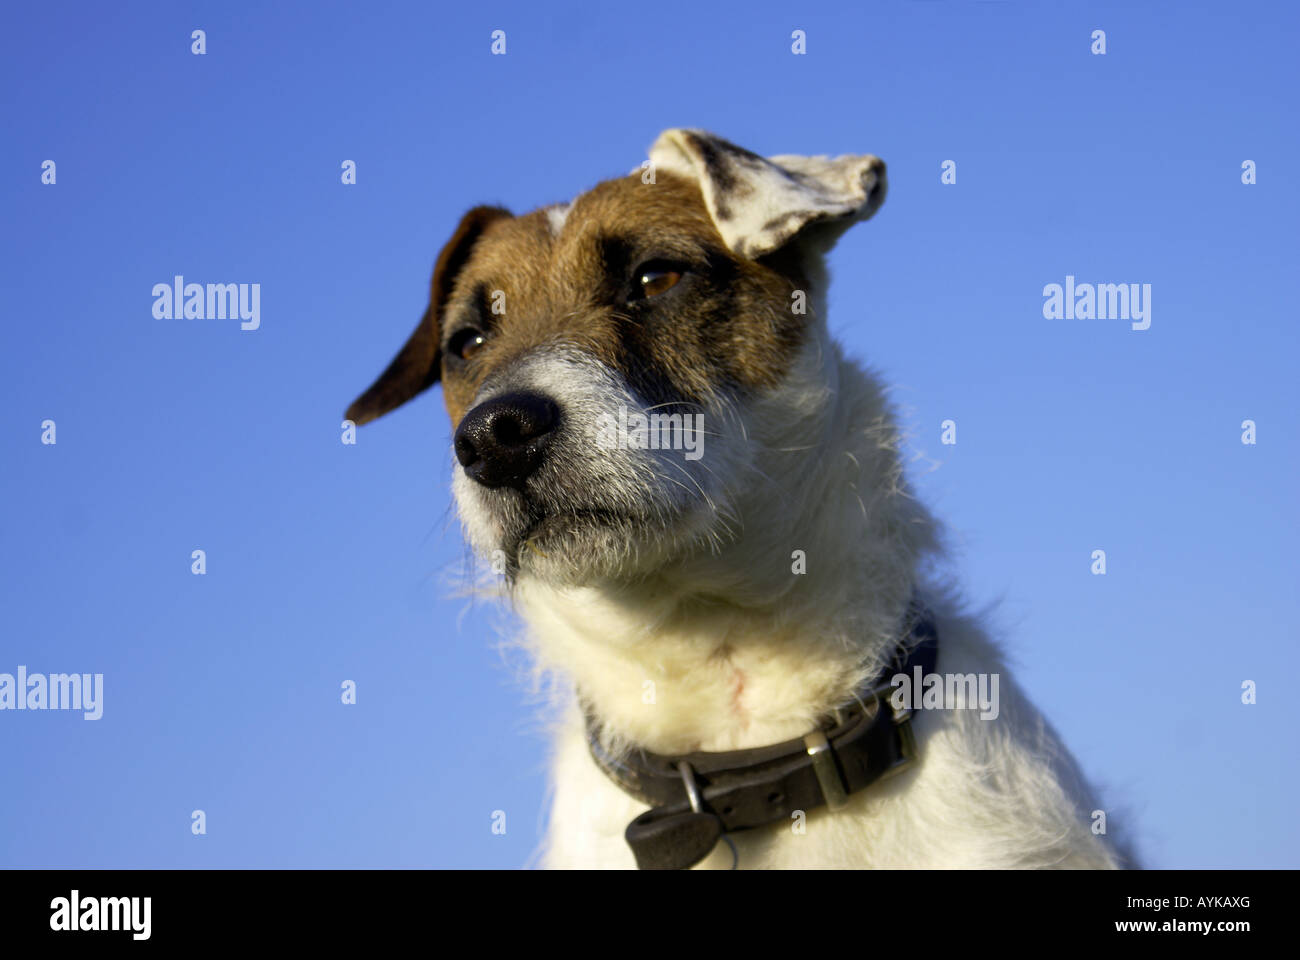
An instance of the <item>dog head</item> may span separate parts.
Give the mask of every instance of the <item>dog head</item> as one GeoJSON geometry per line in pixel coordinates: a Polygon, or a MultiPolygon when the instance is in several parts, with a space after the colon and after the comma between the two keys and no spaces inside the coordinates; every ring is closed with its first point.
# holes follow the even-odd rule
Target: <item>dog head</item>
{"type": "Polygon", "coordinates": [[[571,203],[516,216],[498,207],[475,207],[465,215],[435,263],[428,308],[413,334],[381,376],[347,411],[347,419],[366,424],[441,381],[454,433],[456,465],[453,487],[467,537],[482,556],[499,558],[507,572],[567,584],[633,579],[699,553],[718,550],[734,535],[745,495],[765,475],[771,437],[762,427],[774,419],[796,422],[808,390],[789,389],[797,378],[827,386],[819,309],[820,259],[846,227],[875,213],[885,193],[884,164],[874,156],[763,158],[701,131],[670,130],[656,140],[648,163],[627,177],[603,182],[571,203]]]}

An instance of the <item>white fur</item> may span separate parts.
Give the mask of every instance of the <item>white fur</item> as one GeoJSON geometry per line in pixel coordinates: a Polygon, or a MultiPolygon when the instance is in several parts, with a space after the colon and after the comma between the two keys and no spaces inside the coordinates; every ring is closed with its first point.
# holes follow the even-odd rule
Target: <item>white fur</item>
{"type": "Polygon", "coordinates": [[[586,530],[587,539],[575,553],[541,554],[526,542],[515,546],[508,534],[522,523],[523,508],[515,491],[483,488],[458,467],[453,478],[453,489],[466,537],[482,557],[502,548],[533,577],[559,583],[635,569],[656,569],[672,558],[702,545],[715,546],[729,535],[732,512],[726,478],[737,474],[749,452],[744,427],[729,404],[722,400],[704,413],[709,428],[707,461],[686,459],[677,451],[645,449],[608,449],[596,441],[602,413],[616,417],[620,408],[641,413],[650,409],[618,372],[570,348],[548,346],[534,350],[483,384],[475,399],[476,405],[509,390],[531,390],[552,398],[560,406],[565,426],[548,445],[548,467],[530,479],[530,494],[559,514],[571,508],[601,508],[641,517],[634,526],[586,530]]]}
{"type": "MultiPolygon", "coordinates": [[[[880,668],[892,649],[919,562],[935,534],[932,521],[904,490],[891,418],[872,380],[831,346],[824,356],[837,391],[824,390],[813,344],[782,396],[774,397],[772,418],[754,443],[769,453],[762,466],[772,482],[756,484],[743,499],[744,532],[721,552],[629,589],[554,588],[525,575],[515,593],[539,663],[571,679],[591,698],[614,743],[629,741],[662,754],[755,747],[798,737],[880,668]],[[791,550],[806,550],[809,574],[790,575],[791,550]],[[644,703],[647,679],[654,684],[654,704],[644,703]],[[809,462],[840,466],[810,472],[809,462]]],[[[1116,852],[1091,832],[1089,790],[1052,732],[1010,680],[997,650],[973,619],[959,613],[938,589],[923,594],[937,616],[941,673],[999,673],[1002,697],[998,719],[982,721],[976,711],[920,711],[914,721],[921,757],[915,769],[854,795],[844,811],[810,811],[804,835],[790,825],[733,834],[741,867],[1110,867],[1120,865],[1116,852]]],[[[616,787],[590,759],[581,717],[572,704],[557,731],[552,814],[543,861],[550,867],[634,867],[622,831],[645,807],[616,787]]],[[[733,855],[721,844],[701,867],[729,868],[733,855]]]]}
{"type": "Polygon", "coordinates": [[[558,236],[562,231],[568,216],[570,208],[570,204],[557,204],[545,209],[549,226],[553,235],[558,236]]]}
{"type": "Polygon", "coordinates": [[[781,246],[812,223],[835,221],[836,236],[852,223],[869,218],[880,206],[885,196],[884,163],[873,155],[759,157],[700,130],[676,129],[663,132],[648,152],[654,166],[697,179],[706,205],[720,233],[732,251],[754,259],[781,246]],[[748,186],[741,196],[735,196],[734,184],[741,180],[748,186]]]}
{"type": "MultiPolygon", "coordinates": [[[[634,745],[665,754],[758,747],[802,736],[885,665],[898,641],[898,628],[914,589],[937,616],[940,673],[999,674],[1001,702],[996,720],[968,710],[920,710],[913,719],[920,757],[913,769],[852,796],[842,811],[809,810],[804,834],[784,824],[733,834],[741,867],[1115,867],[1124,861],[1118,849],[1091,831],[1095,799],[1064,748],[1010,678],[996,646],[943,588],[923,577],[941,539],[936,523],[908,491],[900,456],[900,439],[880,386],[828,338],[824,310],[826,279],[819,257],[834,237],[825,232],[807,245],[807,268],[814,286],[809,335],[781,387],[756,399],[709,412],[712,446],[697,476],[702,502],[660,463],[623,452],[587,452],[568,465],[578,475],[609,476],[618,502],[641,498],[682,513],[649,541],[624,550],[588,578],[556,575],[556,560],[521,556],[513,594],[539,671],[557,680],[562,707],[556,730],[551,821],[542,859],[550,867],[633,867],[623,829],[646,808],[610,781],[590,757],[574,692],[579,689],[600,718],[602,740],[614,752],[634,745]],[[792,573],[792,552],[806,554],[807,574],[792,573]]],[[[880,202],[873,178],[883,167],[853,157],[831,161],[782,158],[791,181],[740,155],[731,174],[754,173],[744,194],[754,210],[736,212],[734,247],[771,240],[747,235],[793,204],[820,204],[858,188],[857,206],[835,212],[846,221],[869,215],[880,202]],[[790,184],[813,184],[803,195],[790,184]]],[[[590,416],[616,402],[636,402],[615,373],[580,357],[541,356],[511,372],[511,380],[544,385],[566,411],[590,416]]],[[[476,488],[458,469],[455,489],[471,540],[484,554],[491,551],[498,494],[476,488]]],[[[666,134],[659,155],[706,179],[709,173],[678,148],[696,141],[666,134]]],[[[703,867],[730,867],[731,851],[720,844],[703,867]]]]}

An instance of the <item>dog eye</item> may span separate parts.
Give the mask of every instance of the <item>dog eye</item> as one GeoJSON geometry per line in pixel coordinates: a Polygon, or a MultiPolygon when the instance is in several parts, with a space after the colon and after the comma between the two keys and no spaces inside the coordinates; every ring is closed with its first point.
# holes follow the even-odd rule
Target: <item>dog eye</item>
{"type": "Polygon", "coordinates": [[[666,292],[678,284],[682,278],[684,270],[681,266],[653,261],[642,265],[635,272],[633,299],[648,299],[666,292]]]}
{"type": "Polygon", "coordinates": [[[487,337],[482,331],[471,327],[465,327],[453,334],[447,346],[447,352],[451,355],[463,360],[468,359],[486,343],[487,337]]]}

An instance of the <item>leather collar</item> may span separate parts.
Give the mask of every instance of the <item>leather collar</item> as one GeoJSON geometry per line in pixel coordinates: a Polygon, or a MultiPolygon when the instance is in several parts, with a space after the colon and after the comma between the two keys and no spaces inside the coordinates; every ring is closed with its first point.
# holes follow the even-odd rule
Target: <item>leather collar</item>
{"type": "Polygon", "coordinates": [[[600,746],[592,713],[587,713],[588,742],[594,759],[604,772],[628,794],[653,807],[630,823],[624,835],[641,869],[687,869],[702,860],[726,834],[783,821],[789,824],[792,814],[825,805],[834,810],[847,804],[847,796],[905,769],[915,757],[916,745],[910,726],[911,710],[896,710],[890,705],[891,677],[921,667],[923,674],[934,673],[937,660],[937,633],[930,613],[913,599],[895,656],[884,670],[822,724],[803,737],[762,748],[665,756],[635,748],[624,757],[614,758],[600,746]]]}

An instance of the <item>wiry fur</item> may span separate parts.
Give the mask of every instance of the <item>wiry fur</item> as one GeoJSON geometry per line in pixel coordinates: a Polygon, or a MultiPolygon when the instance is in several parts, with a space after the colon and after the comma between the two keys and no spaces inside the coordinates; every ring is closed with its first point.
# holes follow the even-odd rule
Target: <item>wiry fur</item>
{"type": "Polygon", "coordinates": [[[630,570],[651,569],[728,537],[733,515],[725,480],[749,454],[731,402],[722,395],[706,406],[694,403],[688,409],[703,410],[708,422],[732,426],[707,432],[708,458],[689,462],[672,450],[605,448],[596,440],[600,414],[615,415],[620,407],[639,412],[655,409],[609,367],[573,349],[535,350],[500,376],[490,377],[475,397],[479,404],[507,391],[532,390],[556,398],[564,408],[567,427],[550,442],[547,467],[534,478],[527,503],[514,490],[486,489],[458,470],[452,481],[466,537],[482,556],[500,549],[511,573],[526,567],[529,579],[571,584],[623,575],[630,570]],[[574,509],[603,512],[599,522],[570,522],[565,528],[549,530],[545,548],[536,545],[537,529],[529,525],[530,510],[546,517],[568,518],[574,509]]]}
{"type": "MultiPolygon", "coordinates": [[[[826,331],[824,254],[847,225],[871,215],[884,199],[884,165],[875,157],[762,158],[699,131],[668,131],[651,151],[659,179],[608,181],[567,205],[516,218],[492,207],[468,213],[435,269],[430,309],[401,354],[351,411],[368,420],[421,391],[441,375],[453,424],[483,402],[517,390],[549,397],[560,412],[542,464],[520,486],[488,486],[457,468],[453,486],[467,538],[483,558],[501,561],[538,672],[555,678],[565,700],[555,734],[553,810],[542,860],[551,867],[632,867],[623,829],[646,808],[609,780],[589,756],[579,698],[598,720],[602,744],[614,754],[635,746],[665,754],[757,748],[802,736],[882,670],[895,650],[908,601],[917,593],[937,618],[940,673],[999,675],[1000,704],[996,720],[966,709],[918,710],[913,721],[920,757],[912,769],[851,796],[846,809],[807,811],[806,833],[781,824],[733,834],[740,867],[1115,867],[1126,861],[1122,850],[1091,831],[1092,794],[1064,748],[1009,678],[1002,657],[976,620],[925,574],[940,551],[937,524],[907,488],[894,416],[876,380],[842,353],[826,331]],[[592,441],[594,423],[620,406],[641,412],[664,406],[705,415],[705,456],[693,462],[659,450],[611,449],[592,441]],[[636,262],[667,255],[685,262],[678,296],[633,304],[620,287],[636,262]],[[447,360],[448,330],[491,326],[475,359],[447,360]],[[500,288],[512,307],[498,319],[482,310],[484,293],[500,288]],[[808,315],[796,317],[790,298],[807,291],[808,315]],[[806,559],[806,573],[792,570],[796,550],[806,559]]],[[[701,866],[730,867],[732,851],[721,844],[701,866]]]]}
{"type": "MultiPolygon", "coordinates": [[[[532,578],[520,579],[515,594],[538,665],[572,679],[604,720],[606,739],[615,749],[630,742],[663,753],[752,748],[797,737],[883,667],[897,641],[897,627],[922,562],[935,543],[935,523],[905,489],[891,413],[872,379],[821,338],[807,350],[788,382],[753,419],[750,440],[759,454],[734,506],[741,525],[729,543],[626,588],[554,588],[532,578]],[[790,554],[804,549],[811,565],[806,576],[790,575],[790,554]],[[654,703],[644,703],[645,681],[653,682],[654,703]]],[[[920,711],[914,720],[921,758],[915,769],[854,796],[844,811],[810,811],[803,836],[786,827],[733,834],[742,867],[1114,867],[1120,856],[1091,830],[1089,789],[1048,726],[1010,681],[1000,654],[974,620],[961,614],[941,589],[922,590],[937,619],[941,672],[1000,674],[1001,710],[997,720],[982,720],[974,710],[920,711]]],[[[646,809],[608,780],[590,759],[581,714],[572,705],[556,731],[553,806],[543,862],[550,867],[633,867],[634,861],[622,835],[627,823],[646,809]]],[[[721,845],[700,867],[729,868],[732,852],[721,845]]]]}

